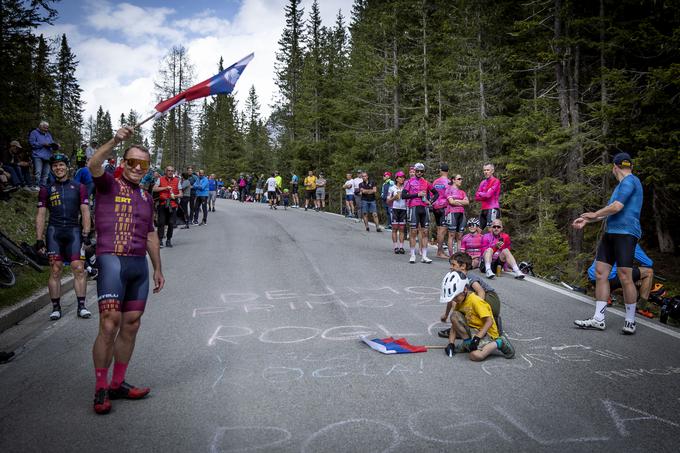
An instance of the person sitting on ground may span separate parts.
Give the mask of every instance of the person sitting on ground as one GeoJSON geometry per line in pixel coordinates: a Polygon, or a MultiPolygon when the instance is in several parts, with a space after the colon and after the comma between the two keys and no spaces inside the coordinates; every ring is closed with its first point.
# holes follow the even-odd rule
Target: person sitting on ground
{"type": "MultiPolygon", "coordinates": [[[[451,271],[457,271],[465,273],[470,282],[469,286],[475,293],[479,297],[484,300],[491,306],[494,317],[498,321],[498,316],[500,313],[501,302],[497,293],[491,286],[478,275],[470,272],[473,268],[473,261],[470,255],[464,252],[455,252],[449,259],[450,267],[451,271]]],[[[448,303],[444,313],[441,317],[441,322],[446,322],[452,309],[452,304],[448,303]]],[[[450,329],[445,329],[438,332],[438,336],[444,338],[448,338],[450,329]]],[[[499,324],[499,333],[503,333],[499,324]]]]}
{"type": "Polygon", "coordinates": [[[290,196],[289,189],[284,189],[283,192],[282,197],[282,201],[284,208],[284,210],[286,210],[290,203],[290,196]]]}
{"type": "Polygon", "coordinates": [[[505,357],[509,359],[513,358],[515,354],[514,348],[506,337],[500,335],[490,305],[469,289],[469,281],[464,273],[457,271],[451,271],[443,279],[440,299],[440,303],[453,304],[453,311],[450,317],[451,323],[451,329],[449,335],[449,343],[445,349],[445,353],[451,358],[457,353],[455,342],[457,338],[462,339],[462,345],[457,349],[461,351],[470,353],[469,358],[473,361],[482,361],[496,350],[500,350],[505,357]]]}
{"type": "MultiPolygon", "coordinates": [[[[642,249],[639,244],[636,244],[634,252],[634,260],[632,270],[633,281],[639,288],[639,298],[637,304],[637,312],[650,318],[649,314],[654,314],[649,311],[653,306],[649,301],[649,297],[654,279],[653,262],[642,249]]],[[[615,262],[608,277],[611,292],[622,287],[621,282],[618,277],[616,264],[615,262]]],[[[595,270],[596,262],[594,259],[588,270],[588,278],[594,284],[596,280],[596,274],[595,270]]]]}
{"type": "Polygon", "coordinates": [[[482,251],[483,261],[480,266],[480,271],[485,272],[487,278],[493,279],[495,276],[494,269],[507,263],[512,270],[515,279],[524,279],[525,275],[520,270],[514,257],[511,252],[511,241],[509,235],[503,232],[503,227],[501,219],[494,219],[491,225],[491,231],[483,236],[482,243],[482,251]]]}

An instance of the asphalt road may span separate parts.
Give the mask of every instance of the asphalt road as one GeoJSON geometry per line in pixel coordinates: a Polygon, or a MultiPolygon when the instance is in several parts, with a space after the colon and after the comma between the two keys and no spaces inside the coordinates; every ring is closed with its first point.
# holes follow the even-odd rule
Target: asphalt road
{"type": "MultiPolygon", "coordinates": [[[[365,232],[362,225],[335,215],[299,210],[271,211],[265,206],[218,200],[218,212],[210,214],[208,225],[176,232],[174,248],[161,250],[167,288],[150,298],[126,380],[153,388],[149,397],[141,401],[115,401],[110,415],[96,416],[91,409],[94,384],[91,349],[97,330],[97,320],[76,320],[72,292],[63,298],[69,310],[61,321],[49,324],[47,308],[0,336],[0,349],[16,349],[17,359],[0,367],[0,452],[56,451],[303,452],[429,452],[459,449],[482,451],[677,451],[680,439],[680,333],[644,322],[634,337],[621,336],[622,316],[610,313],[606,332],[584,331],[573,328],[572,320],[592,315],[592,306],[568,294],[504,275],[491,283],[501,296],[504,327],[518,351],[514,361],[496,355],[481,363],[470,362],[464,353],[448,359],[440,349],[418,354],[381,355],[358,340],[359,335],[405,337],[414,345],[444,345],[446,341],[435,336],[443,308],[438,302],[439,285],[448,265],[440,259],[429,265],[408,263],[408,255],[392,255],[389,233],[365,232]]],[[[88,304],[95,309],[94,283],[89,283],[88,304]]]]}

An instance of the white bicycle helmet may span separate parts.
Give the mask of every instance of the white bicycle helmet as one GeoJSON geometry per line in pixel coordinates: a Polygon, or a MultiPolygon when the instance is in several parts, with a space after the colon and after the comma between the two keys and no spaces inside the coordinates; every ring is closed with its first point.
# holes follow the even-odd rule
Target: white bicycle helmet
{"type": "Polygon", "coordinates": [[[414,165],[414,170],[423,171],[425,171],[425,165],[419,162],[414,165]]]}
{"type": "Polygon", "coordinates": [[[464,291],[465,287],[469,284],[469,281],[464,273],[457,271],[454,271],[447,273],[442,282],[440,299],[440,303],[447,303],[464,291]]]}

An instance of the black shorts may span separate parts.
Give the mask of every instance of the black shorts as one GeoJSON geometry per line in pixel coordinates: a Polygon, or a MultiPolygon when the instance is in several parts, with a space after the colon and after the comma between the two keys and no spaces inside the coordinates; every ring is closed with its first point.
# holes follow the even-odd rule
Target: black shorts
{"type": "Polygon", "coordinates": [[[501,212],[499,208],[490,209],[482,210],[480,214],[480,229],[483,230],[495,220],[501,218],[501,212]]]}
{"type": "Polygon", "coordinates": [[[297,194],[298,192],[298,184],[292,184],[291,189],[291,194],[297,194]]]}
{"type": "Polygon", "coordinates": [[[411,228],[419,228],[417,227],[428,228],[429,226],[429,211],[427,207],[423,206],[414,206],[409,208],[409,222],[411,228]]]}
{"type": "Polygon", "coordinates": [[[97,260],[99,271],[97,279],[97,290],[100,313],[104,311],[144,311],[148,295],[149,285],[149,275],[146,257],[134,256],[98,255],[97,260]]]}
{"type": "Polygon", "coordinates": [[[462,233],[465,231],[466,225],[467,220],[464,212],[452,212],[448,214],[447,224],[449,232],[457,232],[462,233]]]}
{"type": "Polygon", "coordinates": [[[447,217],[445,213],[445,208],[440,208],[442,209],[433,209],[433,212],[436,226],[438,227],[442,227],[447,226],[447,217]]]}
{"type": "MultiPolygon", "coordinates": [[[[503,266],[503,264],[499,258],[494,259],[496,260],[492,259],[491,265],[491,269],[494,274],[498,266],[503,266]]],[[[480,257],[480,264],[479,266],[480,272],[484,273],[486,272],[486,268],[485,263],[483,257],[480,257]]]]}
{"type": "Polygon", "coordinates": [[[315,200],[316,189],[312,190],[305,190],[305,200],[315,200]]]}
{"type": "MultiPolygon", "coordinates": [[[[610,288],[611,291],[622,287],[620,280],[617,274],[613,279],[609,280],[610,288]]],[[[632,271],[632,276],[633,282],[637,282],[639,281],[641,277],[641,273],[639,267],[635,266],[633,266],[632,271]]]]}
{"type": "Polygon", "coordinates": [[[405,226],[406,222],[407,214],[407,209],[391,209],[391,223],[393,227],[398,226],[405,226]]]}
{"type": "Polygon", "coordinates": [[[596,261],[604,262],[612,266],[616,263],[618,267],[630,268],[633,267],[634,253],[638,239],[634,236],[626,234],[619,234],[605,233],[599,243],[596,255],[596,261]]]}
{"type": "Polygon", "coordinates": [[[48,225],[46,232],[46,244],[47,254],[50,261],[61,261],[67,263],[83,259],[81,256],[81,229],[78,227],[57,227],[48,225]]]}
{"type": "Polygon", "coordinates": [[[276,198],[277,194],[277,192],[275,191],[269,191],[267,192],[268,198],[268,200],[274,200],[276,198]]]}

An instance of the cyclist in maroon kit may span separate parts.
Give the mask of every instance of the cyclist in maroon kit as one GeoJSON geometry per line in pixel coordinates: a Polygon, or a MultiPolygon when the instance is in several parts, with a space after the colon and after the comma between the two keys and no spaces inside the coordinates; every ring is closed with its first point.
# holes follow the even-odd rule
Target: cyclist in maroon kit
{"type": "Polygon", "coordinates": [[[117,131],[114,138],[96,150],[88,165],[93,177],[96,189],[96,205],[97,259],[99,266],[97,288],[100,317],[99,332],[93,347],[93,356],[96,378],[94,409],[97,414],[107,414],[111,408],[110,399],[141,399],[149,393],[151,389],[134,387],[123,380],[134,349],[135,341],[148,296],[149,278],[146,257],[147,252],[153,265],[154,294],[164,287],[164,279],[161,269],[159,239],[153,224],[153,201],[151,195],[138,185],[148,169],[150,157],[148,150],[140,145],[131,145],[123,154],[124,165],[122,174],[118,179],[103,170],[102,164],[115,146],[131,137],[134,129],[126,126],[117,131]],[[108,371],[113,358],[115,359],[110,387],[108,381],[108,371]]]}

